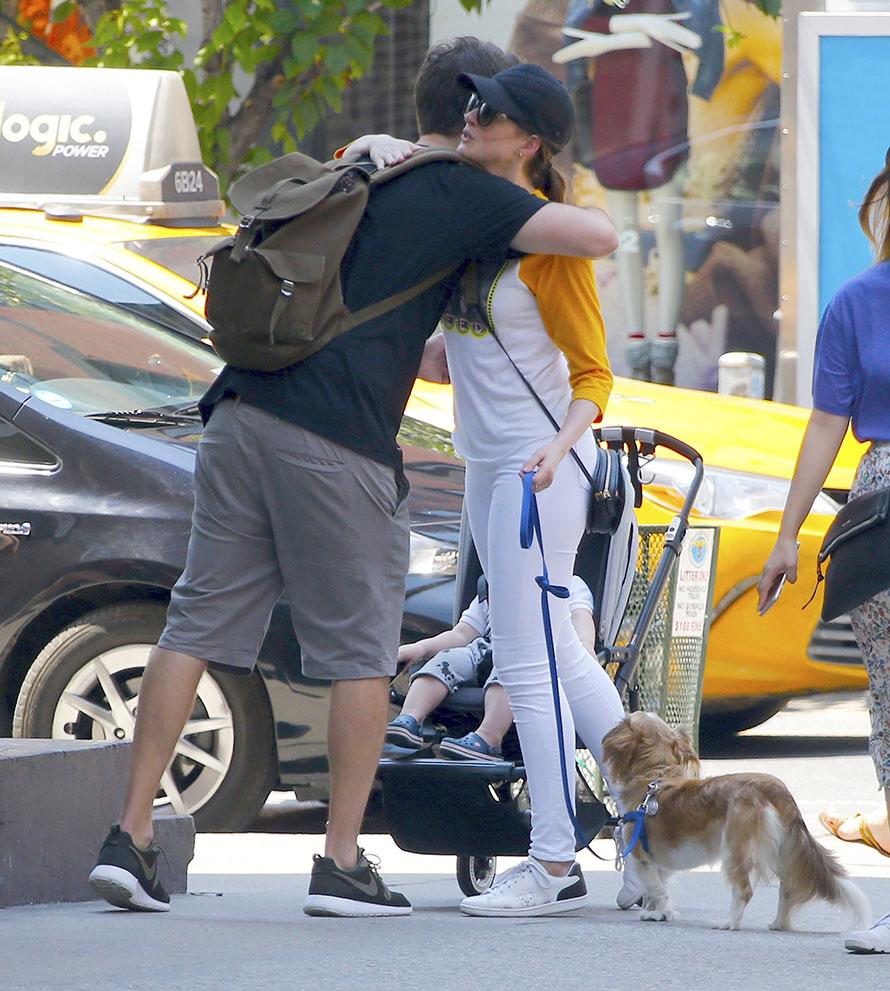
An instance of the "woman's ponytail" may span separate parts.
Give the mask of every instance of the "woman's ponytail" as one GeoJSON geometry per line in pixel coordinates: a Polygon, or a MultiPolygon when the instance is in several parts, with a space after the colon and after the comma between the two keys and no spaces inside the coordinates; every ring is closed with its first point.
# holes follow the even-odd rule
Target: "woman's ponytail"
{"type": "Polygon", "coordinates": [[[549,147],[542,144],[539,150],[529,161],[527,167],[527,174],[534,188],[540,190],[552,202],[564,202],[566,194],[566,184],[564,178],[552,164],[553,153],[549,147]]]}
{"type": "Polygon", "coordinates": [[[890,261],[890,148],[888,148],[885,158],[885,167],[873,180],[861,205],[858,216],[861,228],[875,247],[878,261],[890,261]]]}

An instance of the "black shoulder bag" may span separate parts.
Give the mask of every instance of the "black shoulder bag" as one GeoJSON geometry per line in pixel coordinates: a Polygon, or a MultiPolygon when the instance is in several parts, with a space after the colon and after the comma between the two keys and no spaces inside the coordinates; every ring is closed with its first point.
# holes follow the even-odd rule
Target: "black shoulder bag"
{"type": "Polygon", "coordinates": [[[849,612],[883,590],[890,588],[890,486],[855,498],[840,510],[824,538],[817,559],[817,584],[825,579],[825,590],[822,608],[822,619],[827,622],[849,612]],[[830,558],[827,574],[823,574],[823,564],[830,558]]]}

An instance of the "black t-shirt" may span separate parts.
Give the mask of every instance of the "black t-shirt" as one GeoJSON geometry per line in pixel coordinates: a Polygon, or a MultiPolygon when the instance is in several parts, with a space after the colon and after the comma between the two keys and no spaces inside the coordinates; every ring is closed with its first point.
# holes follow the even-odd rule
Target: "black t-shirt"
{"type": "MultiPolygon", "coordinates": [[[[274,373],[252,372],[226,367],[200,403],[205,420],[225,395],[239,395],[242,400],[386,465],[401,469],[401,455],[395,440],[428,336],[433,332],[460,274],[456,273],[401,306],[338,337],[305,360],[274,373]]],[[[512,239],[527,220],[546,204],[508,181],[455,162],[431,162],[372,189],[367,208],[342,267],[345,303],[352,311],[408,288],[453,263],[505,254],[512,239]]]]}

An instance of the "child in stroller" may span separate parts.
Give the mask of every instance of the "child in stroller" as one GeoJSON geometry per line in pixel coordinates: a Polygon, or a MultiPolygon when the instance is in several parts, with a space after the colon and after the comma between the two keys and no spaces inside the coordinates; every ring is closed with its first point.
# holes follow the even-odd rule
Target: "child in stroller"
{"type": "MultiPolygon", "coordinates": [[[[401,647],[398,656],[400,665],[426,663],[411,675],[410,686],[399,714],[388,724],[383,757],[398,758],[414,756],[426,749],[423,733],[424,720],[464,684],[481,684],[484,692],[483,719],[476,729],[459,738],[446,736],[438,743],[441,754],[449,759],[495,761],[503,758],[501,745],[514,720],[506,691],[500,684],[492,662],[487,587],[484,577],[479,580],[478,593],[451,630],[401,647]]],[[[594,659],[596,654],[593,598],[587,585],[579,576],[572,576],[569,601],[570,619],[581,642],[594,659]]]]}

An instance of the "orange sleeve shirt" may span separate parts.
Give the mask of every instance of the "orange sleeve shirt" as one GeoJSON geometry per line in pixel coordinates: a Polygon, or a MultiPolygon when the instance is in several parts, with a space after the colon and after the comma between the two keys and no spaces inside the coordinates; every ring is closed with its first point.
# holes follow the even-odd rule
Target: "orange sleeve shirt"
{"type": "Polygon", "coordinates": [[[588,399],[598,406],[601,418],[612,389],[613,379],[606,348],[606,334],[591,261],[585,258],[537,254],[523,257],[519,265],[519,278],[535,297],[545,329],[554,343],[565,356],[569,367],[569,380],[573,399],[588,399]]]}

